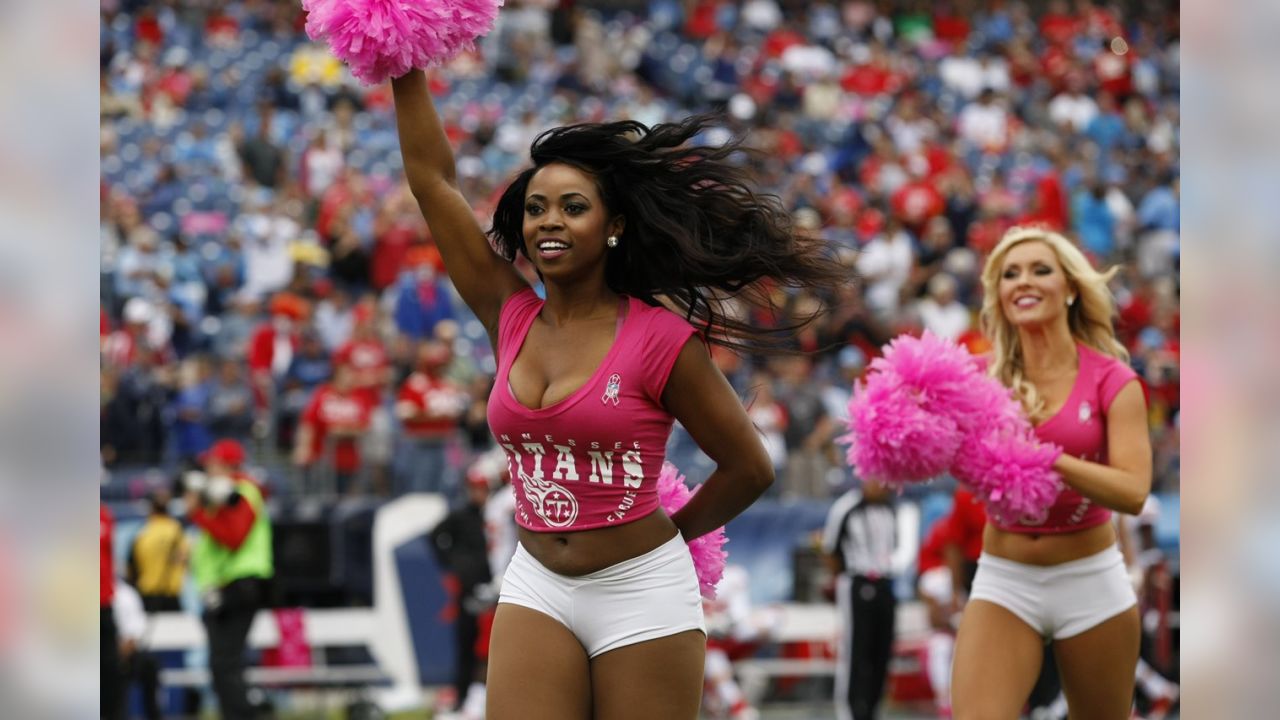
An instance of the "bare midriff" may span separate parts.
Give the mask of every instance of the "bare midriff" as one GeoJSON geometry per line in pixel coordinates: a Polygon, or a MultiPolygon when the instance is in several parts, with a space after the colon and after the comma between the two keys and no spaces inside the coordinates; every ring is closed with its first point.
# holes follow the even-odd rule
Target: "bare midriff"
{"type": "Polygon", "coordinates": [[[1104,550],[1116,543],[1116,535],[1111,521],[1087,529],[1068,533],[1017,533],[1000,530],[989,523],[984,531],[983,551],[992,555],[1026,564],[1041,566],[1051,566],[1088,557],[1104,550]]]}
{"type": "Polygon", "coordinates": [[[567,576],[578,576],[591,573],[644,554],[666,543],[678,532],[675,525],[666,513],[659,509],[642,518],[622,525],[574,532],[533,532],[522,527],[517,529],[520,543],[537,561],[550,571],[567,576]]]}

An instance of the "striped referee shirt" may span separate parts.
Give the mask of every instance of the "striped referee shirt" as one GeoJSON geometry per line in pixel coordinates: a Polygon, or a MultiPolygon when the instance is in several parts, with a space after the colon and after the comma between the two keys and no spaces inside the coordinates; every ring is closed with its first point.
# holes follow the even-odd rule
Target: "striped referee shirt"
{"type": "Polygon", "coordinates": [[[873,502],[864,500],[858,490],[850,490],[836,500],[827,514],[822,541],[823,551],[840,559],[845,573],[873,578],[892,576],[907,571],[918,550],[919,513],[914,504],[907,503],[897,506],[892,502],[873,502]]]}

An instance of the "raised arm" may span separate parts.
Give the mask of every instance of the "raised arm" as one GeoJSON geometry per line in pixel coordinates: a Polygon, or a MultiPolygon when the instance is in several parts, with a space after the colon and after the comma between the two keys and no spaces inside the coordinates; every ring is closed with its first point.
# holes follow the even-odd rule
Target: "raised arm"
{"type": "Polygon", "coordinates": [[[491,339],[496,338],[499,312],[504,299],[528,285],[512,265],[493,251],[471,208],[457,186],[454,156],[431,99],[424,72],[416,69],[392,81],[399,137],[407,181],[440,251],[451,279],[463,299],[489,331],[491,339]]]}

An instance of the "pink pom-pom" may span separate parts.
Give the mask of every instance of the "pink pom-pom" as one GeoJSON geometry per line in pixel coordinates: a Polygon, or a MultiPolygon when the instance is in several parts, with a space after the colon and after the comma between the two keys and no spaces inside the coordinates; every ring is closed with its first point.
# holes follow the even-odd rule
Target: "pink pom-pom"
{"type": "Polygon", "coordinates": [[[471,45],[477,37],[489,31],[497,14],[499,2],[491,0],[302,0],[302,7],[308,13],[305,28],[308,36],[315,40],[326,40],[335,56],[349,65],[354,76],[368,85],[378,84],[390,77],[399,77],[414,68],[423,68],[446,62],[471,45]]]}
{"type": "Polygon", "coordinates": [[[887,345],[884,356],[873,361],[865,384],[855,387],[849,406],[849,433],[838,439],[849,445],[847,458],[860,475],[893,486],[928,480],[946,471],[962,441],[976,403],[968,389],[975,378],[981,375],[976,360],[958,345],[927,332],[922,337],[900,336],[887,345]]]}
{"type": "MultiPolygon", "coordinates": [[[[723,526],[688,543],[690,554],[694,564],[699,583],[700,594],[705,598],[713,600],[716,596],[716,586],[722,578],[728,553],[722,548],[727,541],[723,526]]],[[[684,506],[697,490],[691,491],[685,483],[684,476],[680,475],[676,467],[670,463],[664,462],[658,478],[657,489],[660,506],[670,515],[684,506]]]]}
{"type": "Polygon", "coordinates": [[[1040,442],[1034,435],[1028,422],[1020,416],[1017,421],[993,424],[984,432],[978,432],[968,436],[956,456],[951,472],[956,478],[970,487],[987,505],[987,512],[999,522],[1010,524],[1021,522],[1039,523],[1044,521],[1049,507],[1053,504],[1062,488],[1062,480],[1051,468],[1062,450],[1055,445],[1040,442]]]}
{"type": "Polygon", "coordinates": [[[1061,449],[1039,442],[1010,390],[982,371],[980,361],[960,346],[926,332],[922,337],[898,336],[887,347],[883,357],[872,362],[866,382],[855,387],[849,406],[848,433],[838,439],[849,444],[847,457],[860,476],[894,486],[929,480],[949,470],[987,503],[989,512],[1003,522],[1042,518],[1062,487],[1060,478],[1050,469],[1061,449]]]}
{"type": "Polygon", "coordinates": [[[924,397],[890,371],[871,375],[864,386],[856,388],[849,404],[849,433],[837,439],[848,444],[847,459],[860,476],[894,486],[927,480],[944,472],[952,461],[961,441],[961,436],[955,420],[945,415],[932,412],[925,406],[924,397]]]}

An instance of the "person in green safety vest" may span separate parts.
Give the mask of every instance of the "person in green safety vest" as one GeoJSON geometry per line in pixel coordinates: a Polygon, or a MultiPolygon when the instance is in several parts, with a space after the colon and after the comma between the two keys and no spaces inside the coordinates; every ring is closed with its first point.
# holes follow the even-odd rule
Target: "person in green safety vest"
{"type": "Polygon", "coordinates": [[[265,604],[269,580],[273,577],[272,530],[261,487],[242,469],[246,453],[239,443],[226,439],[216,442],[201,458],[205,472],[190,472],[184,478],[186,505],[190,521],[202,530],[193,548],[190,563],[203,601],[203,620],[208,636],[210,674],[224,720],[253,719],[257,713],[249,700],[245,678],[245,652],[249,631],[258,610],[265,604]]]}

